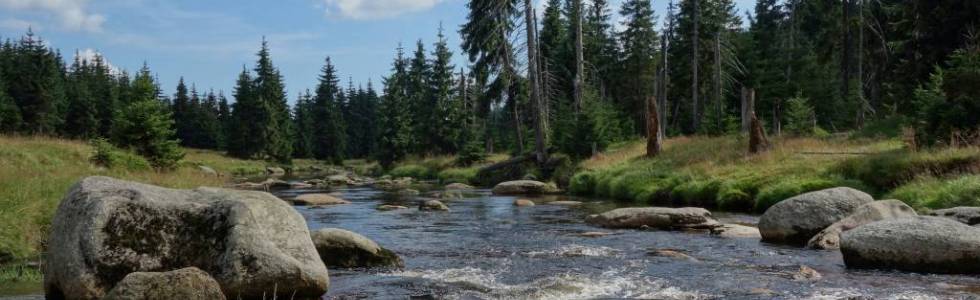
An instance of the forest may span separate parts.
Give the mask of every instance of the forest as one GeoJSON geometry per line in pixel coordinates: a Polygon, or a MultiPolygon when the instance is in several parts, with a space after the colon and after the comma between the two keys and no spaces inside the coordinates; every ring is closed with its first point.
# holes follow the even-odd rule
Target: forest
{"type": "Polygon", "coordinates": [[[473,0],[468,3],[469,17],[458,30],[463,42],[458,50],[444,38],[453,30],[439,27],[439,40],[397,46],[390,73],[379,83],[343,83],[329,57],[325,58],[318,85],[299,94],[292,105],[268,43],[263,39],[253,66],[243,68],[231,93],[198,87],[181,79],[173,95],[164,95],[148,63],[135,73],[112,69],[103,57],[71,59],[30,31],[18,38],[7,37],[0,49],[0,128],[6,134],[41,135],[108,142],[146,157],[159,170],[173,168],[183,155],[179,147],[222,150],[237,158],[263,159],[288,166],[293,158],[312,158],[339,164],[346,159],[363,158],[378,160],[385,168],[409,156],[458,154],[458,165],[480,161],[489,153],[534,154],[540,162],[553,153],[563,153],[574,159],[585,159],[615,143],[653,134],[647,122],[655,116],[657,137],[729,135],[747,131],[749,106],[766,132],[775,136],[827,136],[843,132],[864,132],[903,137],[913,148],[977,144],[980,107],[980,38],[975,21],[980,20],[980,3],[969,1],[758,0],[753,11],[740,16],[731,0],[688,0],[670,4],[665,12],[654,12],[650,0],[628,0],[616,9],[605,0],[583,1],[548,0],[539,13],[530,1],[473,0]],[[453,65],[456,50],[466,58],[466,65],[453,65]]]}

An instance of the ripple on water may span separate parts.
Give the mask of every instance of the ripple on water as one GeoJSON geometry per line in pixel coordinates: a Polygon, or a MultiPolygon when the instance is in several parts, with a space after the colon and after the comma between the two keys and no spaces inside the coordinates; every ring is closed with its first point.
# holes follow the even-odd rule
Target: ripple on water
{"type": "Polygon", "coordinates": [[[576,245],[565,245],[553,250],[535,251],[526,252],[526,256],[533,257],[551,256],[560,257],[617,257],[622,256],[622,251],[617,249],[603,246],[596,246],[576,245]]]}
{"type": "Polygon", "coordinates": [[[570,272],[546,277],[523,283],[510,284],[505,282],[500,273],[472,267],[438,270],[405,271],[386,274],[389,276],[427,280],[439,285],[452,285],[453,293],[439,296],[448,299],[478,298],[483,299],[583,299],[615,297],[620,298],[664,299],[709,299],[713,296],[694,291],[686,291],[668,285],[662,280],[645,276],[638,272],[633,272],[626,269],[610,269],[597,275],[583,275],[570,272]]]}

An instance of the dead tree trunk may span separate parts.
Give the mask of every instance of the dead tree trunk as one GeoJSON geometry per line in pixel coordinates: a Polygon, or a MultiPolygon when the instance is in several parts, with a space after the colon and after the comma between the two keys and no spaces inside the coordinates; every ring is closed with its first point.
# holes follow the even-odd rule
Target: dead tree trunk
{"type": "MultiPolygon", "coordinates": [[[[669,79],[669,68],[667,50],[668,52],[667,34],[661,36],[661,60],[662,58],[661,72],[659,78],[659,86],[658,90],[659,96],[657,97],[658,103],[658,123],[667,123],[666,119],[667,103],[669,79]]],[[[665,137],[665,126],[658,126],[658,138],[662,141],[665,137]]]]}
{"type": "Polygon", "coordinates": [[[752,128],[750,136],[749,145],[749,154],[757,154],[769,150],[771,146],[766,136],[765,131],[760,121],[756,116],[754,112],[751,112],[751,126],[752,128]]]}
{"type": "Polygon", "coordinates": [[[530,99],[534,109],[535,147],[535,156],[538,163],[544,163],[546,158],[543,121],[544,117],[542,115],[543,109],[540,97],[540,80],[538,72],[535,29],[534,18],[533,5],[531,0],[525,0],[525,14],[527,35],[528,70],[528,74],[530,82],[530,99]]]}
{"type": "Polygon", "coordinates": [[[715,112],[717,117],[715,125],[717,129],[724,131],[723,125],[723,121],[722,88],[722,73],[721,50],[720,40],[721,38],[721,31],[717,31],[715,35],[714,59],[715,61],[715,112]]]}
{"type": "Polygon", "coordinates": [[[575,57],[576,71],[574,79],[574,99],[576,112],[580,111],[583,102],[584,74],[583,34],[582,15],[582,0],[575,0],[575,12],[574,14],[575,20],[573,20],[575,27],[575,57]]]}
{"type": "Polygon", "coordinates": [[[751,114],[755,111],[754,106],[754,89],[746,87],[742,87],[741,106],[741,112],[742,132],[746,133],[750,132],[751,128],[751,114]]]}
{"type": "Polygon", "coordinates": [[[658,106],[656,97],[650,97],[647,101],[647,157],[655,157],[661,152],[662,148],[661,129],[658,106]]]}
{"type": "Polygon", "coordinates": [[[692,130],[696,133],[698,130],[700,122],[699,105],[699,81],[698,77],[699,45],[700,36],[699,33],[700,11],[700,0],[694,0],[693,19],[693,28],[691,37],[692,41],[692,54],[691,58],[692,76],[692,130]]]}

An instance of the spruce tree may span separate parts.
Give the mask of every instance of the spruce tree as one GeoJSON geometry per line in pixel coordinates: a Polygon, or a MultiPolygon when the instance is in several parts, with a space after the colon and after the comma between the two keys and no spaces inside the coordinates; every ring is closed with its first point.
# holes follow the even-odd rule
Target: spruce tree
{"type": "Polygon", "coordinates": [[[659,41],[658,35],[654,27],[656,16],[651,6],[650,0],[626,0],[622,5],[620,13],[624,18],[625,29],[620,33],[620,39],[623,46],[623,67],[625,75],[622,79],[624,91],[621,96],[619,105],[634,119],[634,128],[644,128],[647,99],[653,95],[653,84],[655,75],[656,57],[657,51],[656,46],[659,41]]]}
{"type": "Polygon", "coordinates": [[[338,85],[339,81],[335,68],[328,57],[319,77],[319,82],[315,92],[313,103],[313,113],[316,124],[314,128],[314,141],[313,154],[316,159],[338,164],[343,162],[345,149],[345,131],[343,125],[341,106],[343,94],[340,90],[338,85]]]}
{"type": "Polygon", "coordinates": [[[243,67],[236,84],[233,94],[235,102],[232,106],[231,118],[228,120],[230,125],[227,132],[227,150],[231,156],[248,159],[257,157],[261,154],[267,141],[266,136],[263,132],[268,121],[269,116],[267,108],[255,92],[252,76],[248,70],[243,67]]]}
{"type": "Polygon", "coordinates": [[[376,153],[377,159],[384,168],[388,169],[397,161],[401,159],[408,153],[412,137],[411,120],[408,102],[408,80],[407,62],[404,57],[403,49],[399,47],[393,65],[392,74],[385,79],[385,92],[378,109],[379,117],[378,127],[379,133],[379,140],[376,153]]]}
{"type": "Polygon", "coordinates": [[[229,137],[232,126],[234,126],[232,113],[231,112],[231,108],[227,100],[222,91],[219,91],[218,96],[218,121],[220,129],[219,149],[227,151],[229,143],[229,137]]]}
{"type": "Polygon", "coordinates": [[[8,133],[13,132],[21,126],[21,120],[19,109],[14,99],[7,94],[7,90],[2,73],[3,69],[0,69],[0,133],[8,133]]]}
{"type": "Polygon", "coordinates": [[[462,128],[461,119],[454,91],[455,82],[453,76],[455,66],[451,64],[452,54],[449,50],[448,43],[440,27],[438,35],[438,41],[435,45],[428,80],[428,93],[430,99],[428,105],[432,105],[427,108],[430,112],[427,123],[431,130],[425,133],[429,135],[431,144],[427,144],[436,152],[440,154],[456,153],[461,145],[457,144],[462,128]]]}
{"type": "Polygon", "coordinates": [[[87,61],[83,61],[77,54],[67,78],[66,86],[67,84],[66,96],[68,103],[68,108],[65,118],[65,132],[68,136],[79,139],[89,139],[98,136],[100,127],[96,105],[94,98],[89,88],[89,76],[92,70],[87,61]]]}
{"type": "Polygon", "coordinates": [[[292,155],[291,126],[288,104],[282,77],[279,71],[273,64],[267,41],[263,40],[261,50],[257,53],[258,59],[257,64],[254,70],[256,74],[253,84],[255,97],[261,103],[266,114],[261,120],[263,126],[261,132],[265,140],[262,151],[264,156],[271,161],[284,164],[291,164],[292,155]]]}
{"type": "Polygon", "coordinates": [[[172,114],[164,102],[159,99],[159,86],[152,77],[146,63],[134,80],[133,85],[136,99],[122,109],[116,117],[113,135],[118,146],[131,149],[144,157],[156,168],[162,170],[170,170],[175,168],[184,155],[175,136],[174,122],[172,114]]]}
{"type": "Polygon", "coordinates": [[[293,156],[297,158],[312,158],[314,151],[314,135],[316,123],[314,116],[314,110],[313,97],[309,89],[305,93],[301,93],[293,109],[294,135],[294,151],[293,156]]]}
{"type": "Polygon", "coordinates": [[[176,135],[181,141],[182,145],[187,146],[192,146],[195,142],[193,136],[194,132],[198,130],[192,123],[192,109],[191,100],[188,89],[184,81],[184,77],[181,77],[176,88],[176,92],[172,99],[171,111],[175,120],[176,135]]]}
{"type": "Polygon", "coordinates": [[[407,75],[407,88],[409,108],[411,112],[411,126],[414,130],[411,148],[413,153],[433,152],[430,146],[435,144],[436,125],[432,123],[436,106],[435,99],[430,93],[430,89],[427,82],[431,72],[431,68],[427,59],[425,49],[420,39],[416,45],[416,49],[410,62],[407,75]]]}
{"type": "Polygon", "coordinates": [[[45,46],[44,42],[35,36],[33,32],[29,31],[14,47],[14,55],[11,59],[11,63],[4,73],[7,84],[8,95],[17,103],[22,121],[22,128],[24,132],[34,134],[57,134],[62,127],[65,104],[63,84],[63,65],[61,55],[45,46]]]}

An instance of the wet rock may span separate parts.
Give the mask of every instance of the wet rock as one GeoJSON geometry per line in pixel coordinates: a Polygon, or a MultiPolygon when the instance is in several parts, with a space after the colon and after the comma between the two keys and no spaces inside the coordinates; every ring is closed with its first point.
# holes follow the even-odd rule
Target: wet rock
{"type": "Polygon", "coordinates": [[[328,267],[353,268],[399,267],[404,265],[402,260],[393,252],[380,246],[373,241],[359,234],[346,230],[330,228],[315,231],[310,235],[322,260],[328,267]]]}
{"type": "Polygon", "coordinates": [[[761,238],[761,234],[758,228],[754,227],[736,224],[721,224],[723,225],[711,229],[711,234],[726,238],[752,238],[757,239],[761,238]]]}
{"type": "Polygon", "coordinates": [[[769,297],[773,296],[778,295],[778,293],[770,289],[764,288],[753,288],[749,290],[749,294],[751,295],[755,295],[769,297]]]}
{"type": "Polygon", "coordinates": [[[351,179],[348,175],[344,174],[340,174],[338,175],[334,175],[327,177],[325,181],[329,184],[332,185],[348,185],[352,184],[352,180],[351,179]]]}
{"type": "Polygon", "coordinates": [[[336,205],[340,205],[349,204],[352,202],[326,194],[304,194],[296,197],[293,201],[294,204],[299,205],[307,206],[336,205]]]}
{"type": "Polygon", "coordinates": [[[377,207],[377,210],[384,211],[390,211],[395,210],[408,209],[408,207],[396,205],[381,205],[377,207]]]}
{"type": "Polygon", "coordinates": [[[424,211],[447,211],[450,209],[445,204],[437,200],[430,200],[420,203],[419,210],[424,211]]]}
{"type": "Polygon", "coordinates": [[[826,228],[812,238],[807,245],[809,248],[820,249],[839,249],[840,245],[840,234],[844,232],[872,222],[894,219],[915,217],[918,214],[913,209],[901,201],[895,200],[884,200],[866,204],[856,209],[854,213],[826,228]]]}
{"type": "Polygon", "coordinates": [[[153,300],[169,300],[173,299],[190,300],[221,300],[226,299],[217,281],[204,271],[194,267],[190,267],[173,271],[160,273],[144,272],[136,272],[128,274],[105,295],[104,300],[130,300],[134,299],[153,300]]]}
{"type": "Polygon", "coordinates": [[[218,172],[209,166],[201,165],[197,167],[201,172],[207,175],[216,177],[220,176],[218,172]]]}
{"type": "Polygon", "coordinates": [[[874,201],[872,197],[865,193],[851,188],[841,187],[812,192],[793,197],[778,203],[767,210],[760,219],[759,228],[764,242],[796,245],[803,246],[815,235],[832,224],[852,214],[858,207],[874,201]]]}
{"type": "Polygon", "coordinates": [[[578,206],[583,204],[583,202],[577,201],[570,201],[562,200],[560,201],[553,201],[545,203],[546,204],[550,205],[563,206],[578,206]]]}
{"type": "Polygon", "coordinates": [[[500,183],[493,188],[493,194],[498,195],[530,195],[553,194],[561,191],[553,184],[544,183],[539,181],[527,180],[520,180],[516,181],[511,181],[500,183]]]}
{"type": "Polygon", "coordinates": [[[697,262],[699,260],[684,253],[678,250],[668,249],[656,249],[647,251],[647,255],[651,256],[664,257],[692,261],[697,262]]]}
{"type": "Polygon", "coordinates": [[[286,170],[280,167],[267,167],[266,169],[266,173],[270,175],[277,176],[281,176],[286,174],[286,170]]]}
{"type": "Polygon", "coordinates": [[[844,232],[841,236],[841,251],[846,265],[851,268],[893,269],[916,272],[951,274],[980,274],[980,229],[976,228],[948,219],[936,217],[914,217],[875,222],[844,232]]]}
{"type": "Polygon", "coordinates": [[[317,297],[325,293],[329,284],[327,269],[320,260],[310,238],[306,221],[289,205],[268,193],[207,188],[191,190],[177,190],[101,177],[88,177],[73,186],[60,205],[52,221],[43,271],[45,293],[50,298],[83,299],[98,299],[130,273],[196,267],[212,275],[226,295],[239,295],[244,299],[269,297],[275,288],[281,298],[317,297]]]}
{"type": "Polygon", "coordinates": [[[516,199],[514,202],[514,206],[523,207],[535,206],[535,204],[533,201],[526,199],[516,199]]]}
{"type": "Polygon", "coordinates": [[[954,208],[935,210],[929,213],[928,215],[951,219],[971,226],[980,224],[980,207],[956,207],[954,208]]]}
{"type": "Polygon", "coordinates": [[[607,236],[612,235],[614,235],[614,233],[608,232],[583,232],[585,233],[580,233],[579,236],[591,238],[595,238],[607,236]]]}
{"type": "Polygon", "coordinates": [[[444,191],[439,191],[431,193],[431,196],[434,198],[452,200],[457,199],[461,199],[465,198],[463,193],[459,190],[446,190],[444,191]]]}
{"type": "Polygon", "coordinates": [[[476,188],[474,187],[466,184],[460,183],[452,183],[445,186],[445,190],[472,190],[476,188]]]}
{"type": "Polygon", "coordinates": [[[817,281],[822,279],[822,275],[817,271],[805,265],[801,265],[798,272],[792,275],[794,281],[817,281]]]}
{"type": "Polygon", "coordinates": [[[627,228],[642,229],[643,227],[668,230],[675,229],[709,229],[721,225],[712,218],[710,212],[702,208],[675,208],[647,207],[645,208],[623,208],[610,211],[602,214],[592,215],[586,218],[586,223],[609,228],[627,228]]]}
{"type": "Polygon", "coordinates": [[[413,189],[402,189],[397,191],[394,193],[398,196],[404,197],[417,196],[421,194],[420,191],[413,189]]]}
{"type": "Polygon", "coordinates": [[[314,185],[309,184],[304,182],[298,182],[296,183],[291,183],[290,185],[290,189],[309,189],[314,188],[314,185]]]}

